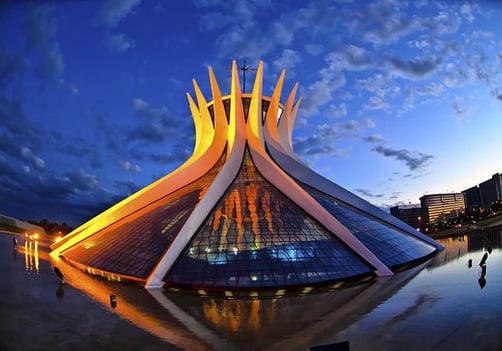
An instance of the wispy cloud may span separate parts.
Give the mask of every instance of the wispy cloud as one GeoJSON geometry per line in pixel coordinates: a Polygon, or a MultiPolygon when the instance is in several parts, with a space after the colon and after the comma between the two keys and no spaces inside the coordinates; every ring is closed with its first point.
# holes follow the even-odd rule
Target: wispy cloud
{"type": "Polygon", "coordinates": [[[339,152],[335,146],[335,143],[339,140],[345,137],[357,135],[363,130],[372,127],[365,121],[348,120],[348,121],[332,124],[327,124],[317,125],[315,133],[309,136],[297,137],[294,141],[294,151],[301,156],[312,156],[329,155],[332,157],[346,156],[346,151],[339,152]]]}
{"type": "Polygon", "coordinates": [[[457,117],[461,119],[465,117],[469,112],[469,108],[465,105],[464,98],[459,96],[455,96],[455,97],[451,103],[452,108],[454,111],[457,117]]]}
{"type": "Polygon", "coordinates": [[[433,56],[426,56],[424,57],[417,57],[410,60],[404,60],[400,58],[396,57],[388,57],[386,61],[388,65],[392,72],[403,77],[411,79],[420,79],[424,78],[429,75],[437,69],[441,63],[441,58],[433,56]]]}
{"type": "Polygon", "coordinates": [[[364,138],[364,141],[372,143],[382,143],[386,141],[384,137],[380,134],[373,134],[375,135],[371,135],[364,138]]]}
{"type": "Polygon", "coordinates": [[[122,169],[126,171],[137,173],[141,172],[142,171],[140,166],[138,164],[134,164],[129,161],[119,161],[119,164],[122,169]]]}
{"type": "Polygon", "coordinates": [[[402,149],[394,149],[386,147],[382,145],[379,145],[372,149],[372,150],[386,157],[390,157],[402,162],[407,166],[410,171],[415,171],[424,167],[428,165],[433,160],[434,156],[408,150],[402,149]]]}
{"type": "Polygon", "coordinates": [[[101,7],[96,15],[96,18],[99,24],[112,28],[117,26],[120,22],[133,12],[136,7],[141,3],[141,0],[124,0],[120,1],[114,0],[106,0],[101,3],[101,7]]]}
{"type": "Polygon", "coordinates": [[[374,59],[372,54],[365,49],[361,47],[354,45],[347,45],[340,50],[335,51],[327,55],[326,59],[329,65],[338,67],[339,69],[356,70],[361,70],[371,68],[374,66],[374,59]]]}
{"type": "Polygon", "coordinates": [[[443,84],[439,83],[435,83],[433,82],[422,88],[417,88],[416,90],[417,94],[422,95],[428,95],[439,96],[444,92],[444,88],[443,84]]]}
{"type": "Polygon", "coordinates": [[[321,108],[333,100],[333,93],[338,89],[346,84],[346,79],[344,74],[335,67],[328,67],[320,71],[320,79],[309,85],[303,94],[302,104],[300,108],[303,116],[307,117],[312,115],[318,113],[321,108]]]}
{"type": "Polygon", "coordinates": [[[180,129],[180,125],[186,127],[186,124],[181,124],[179,118],[176,118],[165,106],[159,107],[150,106],[146,101],[140,98],[133,99],[133,107],[136,114],[139,118],[137,124],[128,131],[128,141],[139,140],[150,143],[160,143],[165,141],[170,136],[185,132],[188,134],[188,129],[180,129]]]}
{"type": "MultiPolygon", "coordinates": [[[[294,68],[297,64],[301,63],[303,59],[302,58],[297,51],[289,49],[284,49],[282,53],[282,56],[273,61],[273,64],[277,71],[279,71],[283,69],[287,69],[294,68]]],[[[294,74],[290,74],[289,73],[288,78],[290,78],[294,77],[294,74]]]]}
{"type": "Polygon", "coordinates": [[[26,13],[26,35],[27,39],[26,43],[28,52],[38,51],[40,53],[39,60],[39,64],[32,67],[36,70],[36,74],[44,78],[56,79],[64,72],[65,68],[64,60],[60,50],[59,42],[56,40],[57,28],[57,22],[51,15],[50,7],[40,6],[26,13]]]}
{"type": "Polygon", "coordinates": [[[113,52],[124,52],[130,49],[135,47],[135,41],[122,33],[113,34],[109,32],[105,33],[104,41],[109,50],[113,52]]]}
{"type": "Polygon", "coordinates": [[[375,194],[370,191],[371,190],[359,188],[354,191],[361,195],[366,197],[373,198],[380,198],[384,197],[384,194],[375,194]]]}

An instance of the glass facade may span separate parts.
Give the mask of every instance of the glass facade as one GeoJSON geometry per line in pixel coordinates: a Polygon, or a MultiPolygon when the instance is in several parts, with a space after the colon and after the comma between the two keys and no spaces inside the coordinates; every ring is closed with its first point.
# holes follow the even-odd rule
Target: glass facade
{"type": "Polygon", "coordinates": [[[218,164],[209,172],[198,180],[171,194],[153,203],[87,238],[64,252],[64,257],[71,261],[75,261],[86,266],[120,275],[130,276],[142,279],[146,279],[174,239],[194,208],[206,191],[223,165],[224,157],[222,157],[218,164]]]}
{"type": "Polygon", "coordinates": [[[388,267],[392,268],[426,256],[436,251],[435,247],[404,232],[384,224],[374,218],[368,216],[357,210],[337,201],[328,195],[319,192],[307,186],[303,185],[306,190],[327,210],[388,267]]]}
{"type": "Polygon", "coordinates": [[[218,288],[284,287],[337,280],[364,274],[372,274],[373,268],[355,254],[339,240],[261,176],[256,169],[247,151],[239,174],[174,266],[164,279],[167,283],[218,288]]]}

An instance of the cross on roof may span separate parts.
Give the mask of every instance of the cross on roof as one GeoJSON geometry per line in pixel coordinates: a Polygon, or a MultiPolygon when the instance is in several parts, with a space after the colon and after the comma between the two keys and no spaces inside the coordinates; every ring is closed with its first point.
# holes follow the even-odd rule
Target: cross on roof
{"type": "Polygon", "coordinates": [[[246,61],[244,58],[241,65],[237,67],[240,72],[241,70],[242,74],[243,90],[244,94],[246,90],[246,74],[251,72],[252,71],[256,71],[256,68],[254,68],[248,65],[246,65],[246,61]]]}

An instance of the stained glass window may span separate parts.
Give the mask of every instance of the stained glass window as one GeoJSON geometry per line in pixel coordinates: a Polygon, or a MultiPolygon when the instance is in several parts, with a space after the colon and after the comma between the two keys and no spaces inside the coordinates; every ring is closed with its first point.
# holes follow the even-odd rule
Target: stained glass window
{"type": "Polygon", "coordinates": [[[255,168],[250,156],[246,153],[240,172],[225,194],[164,280],[168,283],[212,287],[279,287],[309,284],[340,279],[365,274],[372,274],[373,268],[361,259],[293,202],[262,177],[255,168]]]}

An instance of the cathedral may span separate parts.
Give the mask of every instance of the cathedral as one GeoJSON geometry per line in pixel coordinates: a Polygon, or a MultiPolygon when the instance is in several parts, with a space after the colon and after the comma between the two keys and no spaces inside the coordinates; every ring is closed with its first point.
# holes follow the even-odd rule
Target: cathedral
{"type": "Polygon", "coordinates": [[[293,127],[301,99],[296,99],[297,83],[282,104],[281,96],[285,72],[280,75],[271,96],[262,95],[263,63],[259,64],[251,94],[241,91],[237,65],[233,62],[229,95],[223,95],[211,67],[209,73],[212,101],[207,101],[198,85],[194,80],[195,99],[187,94],[196,134],[193,152],[189,159],[177,169],[118,203],[77,228],[51,247],[51,254],[89,273],[120,281],[135,281],[150,289],[168,286],[215,290],[261,289],[297,287],[390,275],[426,261],[443,248],[436,242],[401,221],[311,170],[294,154],[292,142],[293,127]]]}

